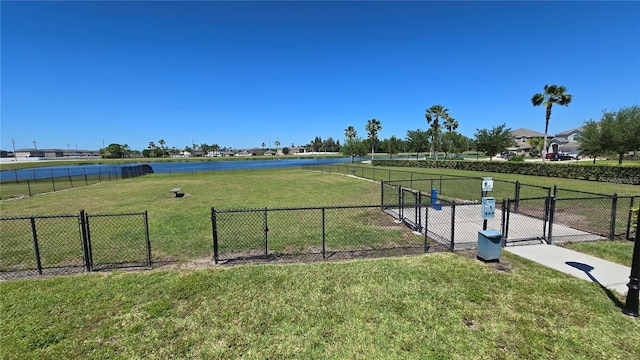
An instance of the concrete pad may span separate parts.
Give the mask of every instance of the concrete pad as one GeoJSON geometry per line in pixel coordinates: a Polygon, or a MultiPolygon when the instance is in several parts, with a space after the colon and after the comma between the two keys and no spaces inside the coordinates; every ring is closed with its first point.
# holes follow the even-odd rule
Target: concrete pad
{"type": "Polygon", "coordinates": [[[544,244],[538,244],[536,245],[530,245],[516,246],[503,248],[503,250],[533,261],[545,266],[582,279],[598,283],[607,288],[616,291],[621,294],[625,295],[628,290],[627,284],[629,281],[630,267],[621,265],[592,256],[557,246],[544,244]]]}

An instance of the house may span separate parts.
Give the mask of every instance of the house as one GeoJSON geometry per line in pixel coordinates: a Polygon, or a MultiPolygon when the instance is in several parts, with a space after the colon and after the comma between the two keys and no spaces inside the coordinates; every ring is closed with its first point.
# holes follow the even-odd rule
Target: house
{"type": "Polygon", "coordinates": [[[238,153],[234,155],[237,156],[252,156],[252,153],[248,152],[250,151],[244,150],[239,152],[238,153]]]}
{"type": "Polygon", "coordinates": [[[275,154],[277,153],[272,150],[267,150],[268,151],[264,152],[264,155],[268,156],[272,156],[277,155],[275,154]]]}
{"type": "Polygon", "coordinates": [[[12,156],[13,154],[9,152],[4,150],[0,150],[0,158],[5,158],[10,157],[10,155],[12,156]]]}
{"type": "Polygon", "coordinates": [[[293,146],[289,148],[289,155],[300,154],[302,154],[306,152],[306,149],[303,147],[297,146],[293,146]]]}
{"type": "Polygon", "coordinates": [[[556,153],[564,153],[575,156],[579,155],[581,151],[579,150],[580,145],[579,140],[583,133],[583,127],[579,127],[577,128],[558,133],[557,132],[550,142],[549,152],[556,153]]]}
{"type": "MultiPolygon", "coordinates": [[[[531,139],[543,139],[545,134],[531,130],[523,128],[518,128],[520,129],[512,130],[511,134],[516,146],[508,148],[508,150],[517,152],[519,154],[525,154],[530,152],[532,148],[531,139]]],[[[548,143],[553,136],[547,135],[548,143]]],[[[543,146],[541,144],[540,148],[543,146]]]]}

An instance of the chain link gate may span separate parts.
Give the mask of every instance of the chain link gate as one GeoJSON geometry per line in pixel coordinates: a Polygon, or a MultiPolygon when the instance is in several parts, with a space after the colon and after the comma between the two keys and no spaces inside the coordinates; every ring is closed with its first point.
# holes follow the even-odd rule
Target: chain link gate
{"type": "Polygon", "coordinates": [[[112,268],[133,267],[151,267],[151,250],[149,238],[147,213],[88,215],[83,210],[76,214],[67,214],[18,217],[0,217],[0,280],[39,275],[56,275],[112,268]]]}

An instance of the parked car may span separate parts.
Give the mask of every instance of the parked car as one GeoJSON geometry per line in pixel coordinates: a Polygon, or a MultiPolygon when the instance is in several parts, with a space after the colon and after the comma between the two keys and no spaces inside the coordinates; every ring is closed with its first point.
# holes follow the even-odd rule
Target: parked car
{"type": "Polygon", "coordinates": [[[548,161],[549,160],[553,159],[556,154],[557,153],[547,153],[545,157],[548,161]]]}
{"type": "Polygon", "coordinates": [[[511,157],[516,155],[516,153],[511,151],[507,151],[500,154],[501,158],[508,159],[511,157]]]}
{"type": "Polygon", "coordinates": [[[568,154],[555,153],[553,157],[550,159],[553,161],[561,161],[570,160],[574,160],[574,157],[568,154]]]}

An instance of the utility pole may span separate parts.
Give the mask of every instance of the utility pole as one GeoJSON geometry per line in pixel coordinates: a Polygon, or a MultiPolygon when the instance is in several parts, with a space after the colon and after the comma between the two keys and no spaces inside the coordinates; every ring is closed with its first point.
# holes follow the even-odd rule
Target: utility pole
{"type": "Polygon", "coordinates": [[[37,142],[34,140],[33,142],[35,150],[37,151],[38,149],[37,148],[37,144],[36,146],[37,142]]]}
{"type": "Polygon", "coordinates": [[[17,163],[17,159],[15,145],[15,139],[12,139],[13,151],[14,161],[16,161],[17,163]]]}

